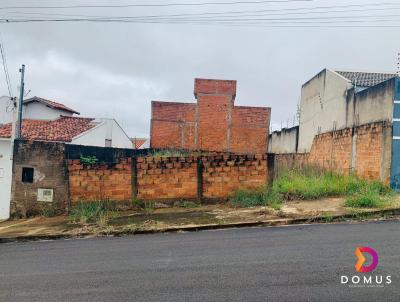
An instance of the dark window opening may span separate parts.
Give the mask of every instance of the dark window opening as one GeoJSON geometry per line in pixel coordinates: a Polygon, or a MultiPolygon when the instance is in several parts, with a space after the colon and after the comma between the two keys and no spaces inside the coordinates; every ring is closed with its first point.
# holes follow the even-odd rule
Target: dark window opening
{"type": "Polygon", "coordinates": [[[23,167],[22,170],[22,182],[27,183],[33,183],[34,175],[34,170],[33,168],[23,167]]]}

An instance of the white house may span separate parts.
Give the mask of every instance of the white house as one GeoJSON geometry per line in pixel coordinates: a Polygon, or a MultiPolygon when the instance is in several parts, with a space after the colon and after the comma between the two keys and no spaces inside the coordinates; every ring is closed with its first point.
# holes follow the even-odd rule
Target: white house
{"type": "MultiPolygon", "coordinates": [[[[62,104],[41,98],[35,97],[25,101],[24,105],[22,129],[22,138],[31,140],[50,141],[89,146],[124,148],[133,148],[131,140],[115,119],[105,119],[85,118],[73,116],[78,112],[62,104]]],[[[11,152],[12,116],[12,112],[10,109],[10,99],[6,97],[1,97],[0,100],[0,138],[0,219],[9,219],[11,190],[12,168],[11,152]]]]}

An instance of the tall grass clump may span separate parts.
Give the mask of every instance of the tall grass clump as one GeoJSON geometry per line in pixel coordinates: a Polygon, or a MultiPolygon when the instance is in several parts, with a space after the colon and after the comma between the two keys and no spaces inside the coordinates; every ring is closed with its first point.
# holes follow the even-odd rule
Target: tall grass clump
{"type": "Polygon", "coordinates": [[[376,181],[370,181],[361,179],[354,175],[343,175],[315,167],[310,166],[299,169],[293,169],[286,171],[275,180],[271,189],[262,188],[254,190],[242,191],[237,191],[230,200],[231,204],[242,207],[261,206],[267,206],[280,208],[283,200],[294,200],[298,199],[305,200],[319,199],[325,197],[342,196],[346,197],[346,206],[355,208],[376,207],[381,207],[386,205],[390,202],[391,189],[380,182],[376,181]]]}
{"type": "Polygon", "coordinates": [[[274,192],[266,188],[262,187],[257,189],[251,190],[239,190],[230,198],[230,202],[233,206],[242,207],[266,206],[274,207],[272,208],[278,209],[280,208],[282,201],[278,195],[274,192]]]}
{"type": "Polygon", "coordinates": [[[106,201],[89,201],[87,202],[80,202],[71,209],[69,216],[70,221],[84,224],[87,223],[96,223],[100,225],[105,225],[109,220],[117,216],[116,206],[114,202],[106,201]]]}
{"type": "Polygon", "coordinates": [[[295,169],[287,171],[278,179],[274,182],[274,190],[283,196],[283,198],[287,200],[300,199],[315,199],[333,196],[346,196],[369,193],[369,194],[382,195],[390,194],[390,189],[379,182],[363,180],[354,175],[343,175],[336,173],[313,167],[307,167],[302,169],[295,169]]]}

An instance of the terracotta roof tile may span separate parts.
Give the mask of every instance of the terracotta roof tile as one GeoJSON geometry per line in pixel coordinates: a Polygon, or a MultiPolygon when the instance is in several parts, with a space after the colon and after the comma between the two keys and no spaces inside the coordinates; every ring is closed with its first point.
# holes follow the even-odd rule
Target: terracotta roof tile
{"type": "MultiPolygon", "coordinates": [[[[23,120],[22,129],[22,135],[24,139],[50,141],[57,141],[70,142],[75,137],[87,131],[96,126],[93,118],[63,117],[63,116],[55,120],[50,121],[42,120],[23,120]]],[[[0,126],[0,138],[11,138],[11,123],[0,126]]]]}
{"type": "Polygon", "coordinates": [[[66,111],[71,113],[80,114],[80,113],[68,107],[63,104],[53,101],[39,97],[36,96],[25,100],[24,103],[25,104],[32,102],[39,102],[44,104],[52,108],[53,108],[66,111]]]}
{"type": "Polygon", "coordinates": [[[145,138],[132,138],[133,147],[134,149],[138,149],[143,146],[143,144],[149,139],[145,138]]]}

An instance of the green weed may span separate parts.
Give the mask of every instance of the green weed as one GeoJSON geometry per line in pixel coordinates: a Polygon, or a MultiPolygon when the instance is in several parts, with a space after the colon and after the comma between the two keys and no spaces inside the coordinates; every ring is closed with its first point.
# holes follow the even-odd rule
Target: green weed
{"type": "Polygon", "coordinates": [[[101,225],[105,225],[111,219],[117,216],[116,206],[114,202],[106,201],[91,201],[87,202],[80,202],[75,206],[72,209],[69,215],[70,221],[74,222],[78,222],[83,224],[88,223],[97,223],[101,225]]]}

